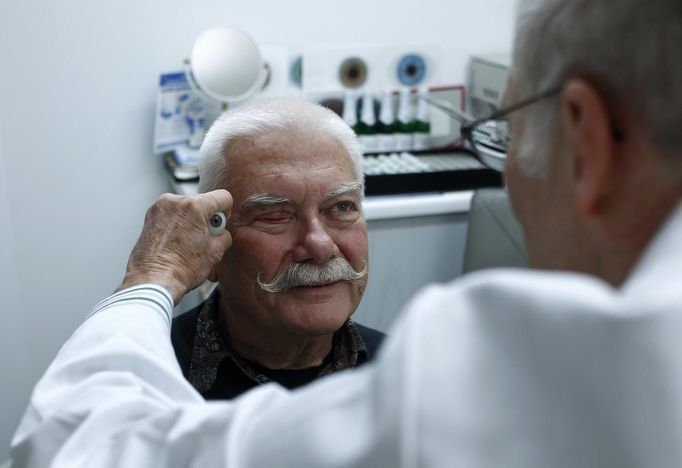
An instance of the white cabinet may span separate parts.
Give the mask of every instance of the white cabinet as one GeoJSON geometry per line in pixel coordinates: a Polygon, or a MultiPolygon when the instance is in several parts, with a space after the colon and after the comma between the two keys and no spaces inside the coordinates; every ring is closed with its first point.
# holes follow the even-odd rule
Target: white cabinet
{"type": "Polygon", "coordinates": [[[404,218],[368,221],[369,243],[369,282],[362,301],[353,319],[364,325],[386,332],[411,297],[424,285],[435,282],[447,282],[460,275],[462,270],[462,262],[467,230],[467,213],[452,213],[438,215],[416,216],[404,218]]]}

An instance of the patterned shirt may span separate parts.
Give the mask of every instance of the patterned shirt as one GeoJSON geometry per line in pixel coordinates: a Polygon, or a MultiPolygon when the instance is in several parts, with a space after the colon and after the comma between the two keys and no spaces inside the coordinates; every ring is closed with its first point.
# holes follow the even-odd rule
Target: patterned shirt
{"type": "Polygon", "coordinates": [[[194,310],[174,319],[172,337],[177,357],[186,378],[206,399],[225,398],[232,398],[248,388],[274,380],[289,388],[294,388],[317,378],[342,370],[356,367],[368,361],[384,336],[382,333],[356,324],[350,319],[333,335],[331,351],[320,366],[312,369],[292,370],[269,370],[244,358],[232,347],[226,334],[221,331],[218,322],[220,292],[216,290],[207,301],[194,310]],[[196,319],[192,338],[188,335],[195,314],[196,319]],[[177,323],[184,320],[185,324],[177,323]]]}

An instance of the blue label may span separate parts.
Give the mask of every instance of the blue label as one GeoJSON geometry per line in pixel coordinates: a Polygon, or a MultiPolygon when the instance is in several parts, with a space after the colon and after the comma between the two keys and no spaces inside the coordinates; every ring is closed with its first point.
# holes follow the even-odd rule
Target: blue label
{"type": "Polygon", "coordinates": [[[185,73],[181,71],[182,72],[177,72],[167,73],[160,75],[159,87],[164,88],[188,87],[187,79],[186,78],[185,73]]]}

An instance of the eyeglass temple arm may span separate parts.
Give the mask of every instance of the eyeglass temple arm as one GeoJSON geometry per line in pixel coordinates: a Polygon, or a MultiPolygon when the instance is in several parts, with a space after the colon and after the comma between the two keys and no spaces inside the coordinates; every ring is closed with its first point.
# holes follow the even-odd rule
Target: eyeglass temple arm
{"type": "Polygon", "coordinates": [[[482,123],[491,120],[495,120],[517,110],[556,94],[558,94],[563,90],[563,85],[562,85],[549,89],[537,95],[521,101],[511,106],[499,110],[486,117],[468,122],[464,126],[463,130],[470,130],[482,123]]]}
{"type": "Polygon", "coordinates": [[[469,124],[475,120],[472,116],[462,111],[457,110],[441,103],[424,96],[418,96],[418,98],[423,100],[432,106],[447,114],[449,116],[462,124],[469,124]]]}

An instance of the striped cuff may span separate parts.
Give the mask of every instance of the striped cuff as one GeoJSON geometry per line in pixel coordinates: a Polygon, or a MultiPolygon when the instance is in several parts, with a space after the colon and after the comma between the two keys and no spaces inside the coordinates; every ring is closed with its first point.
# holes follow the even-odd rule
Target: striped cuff
{"type": "Polygon", "coordinates": [[[115,305],[130,304],[135,304],[149,306],[156,308],[165,316],[169,324],[172,323],[173,301],[172,297],[166,289],[156,284],[140,284],[118,292],[108,297],[96,305],[88,314],[86,319],[103,310],[115,305]]]}

